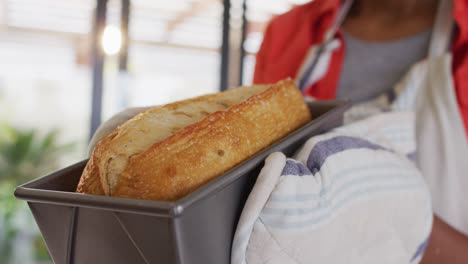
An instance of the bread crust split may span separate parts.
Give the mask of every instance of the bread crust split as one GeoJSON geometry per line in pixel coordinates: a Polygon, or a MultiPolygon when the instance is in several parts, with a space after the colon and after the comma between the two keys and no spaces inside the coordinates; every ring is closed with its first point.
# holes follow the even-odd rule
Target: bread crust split
{"type": "Polygon", "coordinates": [[[299,91],[292,80],[288,79],[271,85],[243,87],[216,94],[203,96],[153,108],[134,117],[119,127],[115,131],[98,143],[91,156],[78,185],[77,192],[92,194],[165,201],[173,201],[181,198],[222,174],[303,125],[311,119],[310,112],[299,91]]]}

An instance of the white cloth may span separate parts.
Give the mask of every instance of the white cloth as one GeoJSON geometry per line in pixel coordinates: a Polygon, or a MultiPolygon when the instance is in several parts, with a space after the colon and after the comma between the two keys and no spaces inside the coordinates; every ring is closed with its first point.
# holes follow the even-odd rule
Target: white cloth
{"type": "Polygon", "coordinates": [[[414,110],[416,115],[416,136],[418,149],[417,162],[430,188],[434,212],[454,228],[468,235],[468,205],[465,201],[467,197],[466,192],[468,188],[468,144],[462,118],[458,108],[452,76],[452,57],[448,51],[453,25],[453,20],[451,14],[453,7],[451,0],[442,1],[437,16],[437,21],[431,45],[428,59],[413,67],[397,88],[398,98],[391,108],[395,109],[414,110]]]}
{"type": "Polygon", "coordinates": [[[429,193],[423,179],[414,164],[408,158],[413,156],[415,150],[413,125],[414,119],[412,113],[400,113],[383,114],[343,127],[332,132],[311,138],[293,159],[288,159],[281,153],[273,153],[268,157],[243,210],[233,242],[231,264],[255,263],[406,263],[418,263],[426,246],[432,224],[432,213],[429,193]]]}
{"type": "Polygon", "coordinates": [[[97,143],[105,137],[111,133],[119,126],[128,120],[132,118],[142,111],[147,110],[152,107],[137,107],[135,108],[129,108],[113,116],[112,118],[101,124],[93,135],[88,146],[88,156],[91,156],[93,150],[97,143]]]}
{"type": "Polygon", "coordinates": [[[417,156],[418,164],[430,188],[433,202],[433,208],[435,213],[453,227],[467,235],[468,235],[468,202],[466,204],[468,184],[468,145],[462,118],[458,108],[451,75],[451,54],[446,55],[431,59],[428,63],[428,73],[423,86],[416,102],[416,113],[417,119],[416,126],[418,151],[417,156]]]}

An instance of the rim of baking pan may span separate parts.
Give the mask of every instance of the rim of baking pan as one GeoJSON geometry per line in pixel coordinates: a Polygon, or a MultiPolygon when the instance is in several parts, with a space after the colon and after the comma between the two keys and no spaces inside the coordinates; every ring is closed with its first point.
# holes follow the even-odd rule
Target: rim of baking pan
{"type": "Polygon", "coordinates": [[[182,214],[185,209],[199,202],[210,195],[213,195],[222,190],[238,179],[243,175],[265,160],[270,153],[283,149],[293,141],[299,140],[308,134],[311,127],[319,127],[323,122],[328,122],[330,118],[335,119],[342,118],[342,113],[351,107],[351,103],[344,100],[330,100],[326,101],[317,101],[311,102],[316,106],[335,106],[330,110],[319,116],[308,123],[254,156],[231,169],[224,174],[201,187],[195,191],[176,201],[172,202],[135,199],[84,194],[64,191],[48,190],[38,189],[33,186],[44,185],[49,181],[56,178],[61,177],[68,172],[74,171],[78,167],[83,167],[88,160],[84,160],[61,170],[39,178],[19,186],[14,190],[14,195],[17,199],[29,202],[35,202],[75,207],[82,207],[141,214],[165,217],[176,217],[182,214]]]}

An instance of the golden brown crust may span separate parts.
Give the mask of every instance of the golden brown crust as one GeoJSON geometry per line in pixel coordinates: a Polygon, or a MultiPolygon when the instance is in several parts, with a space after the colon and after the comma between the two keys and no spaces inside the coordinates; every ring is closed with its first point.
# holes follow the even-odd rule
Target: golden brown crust
{"type": "Polygon", "coordinates": [[[299,91],[291,80],[280,82],[261,93],[252,96],[240,104],[235,105],[224,111],[218,111],[199,122],[189,126],[170,137],[156,144],[140,155],[136,156],[131,159],[118,184],[112,192],[112,196],[126,197],[155,200],[175,200],[184,196],[230,169],[236,165],[290,133],[310,120],[310,113],[299,91]]]}
{"type": "Polygon", "coordinates": [[[91,194],[98,195],[105,195],[99,176],[99,167],[95,165],[96,163],[97,155],[95,156],[93,155],[88,162],[80,179],[76,192],[81,193],[91,194]]]}
{"type": "MultiPolygon", "coordinates": [[[[246,96],[246,90],[233,91],[200,97],[170,104],[162,107],[151,109],[138,115],[130,121],[118,128],[110,135],[98,143],[80,181],[77,192],[154,200],[177,200],[225,172],[288,134],[310,120],[310,113],[299,90],[295,86],[292,80],[284,80],[268,87],[255,87],[259,92],[235,104],[236,97],[246,96]],[[217,112],[202,114],[201,120],[181,128],[168,128],[174,130],[165,138],[150,144],[142,151],[130,152],[126,149],[122,150],[122,146],[132,141],[135,136],[131,136],[136,126],[140,129],[153,120],[158,112],[168,108],[172,115],[161,115],[184,118],[190,118],[191,112],[178,111],[183,107],[200,101],[209,102],[210,109],[217,112]],[[119,159],[123,152],[127,156],[124,163],[117,162],[116,168],[108,165],[119,159]],[[116,175],[108,174],[117,171],[116,175]],[[212,106],[218,104],[217,108],[212,106]]],[[[198,113],[205,112],[196,107],[198,113]]]]}

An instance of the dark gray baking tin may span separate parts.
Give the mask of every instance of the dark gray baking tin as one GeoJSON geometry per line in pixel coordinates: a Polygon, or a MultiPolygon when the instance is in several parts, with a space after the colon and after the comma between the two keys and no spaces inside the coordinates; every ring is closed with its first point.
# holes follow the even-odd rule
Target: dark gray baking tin
{"type": "Polygon", "coordinates": [[[232,240],[240,213],[266,157],[271,153],[277,151],[290,155],[310,137],[342,124],[343,114],[350,106],[348,102],[334,100],[309,103],[314,120],[290,135],[187,196],[175,202],[163,202],[79,194],[74,192],[82,172],[86,164],[86,160],[33,181],[17,187],[13,195],[18,199],[27,201],[47,245],[49,251],[55,263],[98,263],[102,264],[137,263],[216,264],[229,263],[232,240]]]}

